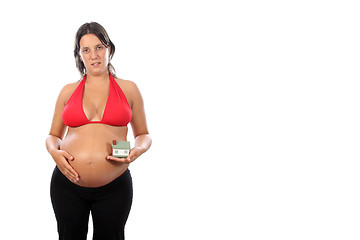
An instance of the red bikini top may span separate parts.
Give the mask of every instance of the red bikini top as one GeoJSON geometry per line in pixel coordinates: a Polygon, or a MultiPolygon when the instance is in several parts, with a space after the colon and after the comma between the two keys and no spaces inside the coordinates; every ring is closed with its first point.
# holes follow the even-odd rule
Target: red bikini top
{"type": "Polygon", "coordinates": [[[92,123],[100,123],[115,126],[126,126],[131,121],[132,115],[132,111],[123,92],[111,74],[109,74],[110,78],[110,89],[108,98],[101,121],[89,121],[84,112],[83,107],[83,91],[85,84],[86,78],[86,74],[83,79],[79,84],[65,105],[62,113],[62,117],[64,124],[70,127],[76,127],[92,123]]]}

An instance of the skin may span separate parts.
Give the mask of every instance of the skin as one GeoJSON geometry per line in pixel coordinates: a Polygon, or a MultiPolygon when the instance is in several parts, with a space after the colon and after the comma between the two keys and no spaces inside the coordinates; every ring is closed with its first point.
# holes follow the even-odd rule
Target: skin
{"type": "MultiPolygon", "coordinates": [[[[152,141],[148,131],[142,96],[135,83],[127,80],[119,79],[115,79],[118,84],[124,93],[131,108],[133,116],[130,124],[134,133],[135,143],[127,158],[118,158],[111,156],[112,149],[111,145],[111,141],[115,139],[117,140],[126,141],[127,133],[128,129],[127,126],[114,126],[98,123],[92,123],[77,127],[68,127],[63,123],[62,116],[62,112],[66,103],[78,85],[78,82],[66,85],[59,94],[56,104],[52,123],[49,135],[46,140],[46,147],[61,172],[71,181],[81,186],[90,187],[97,187],[105,185],[115,179],[123,173],[131,163],[150,148],[152,141]]],[[[83,35],[80,41],[80,51],[79,53],[87,71],[87,77],[83,94],[83,107],[85,114],[90,121],[101,121],[109,94],[109,75],[108,68],[110,47],[106,48],[94,34],[83,35]]]]}

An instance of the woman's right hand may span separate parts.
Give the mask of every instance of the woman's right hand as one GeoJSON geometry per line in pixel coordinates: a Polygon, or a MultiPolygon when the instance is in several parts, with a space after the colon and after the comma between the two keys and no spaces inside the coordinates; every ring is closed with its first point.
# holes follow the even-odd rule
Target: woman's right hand
{"type": "Polygon", "coordinates": [[[70,181],[74,182],[78,182],[79,180],[79,176],[78,174],[72,167],[69,163],[68,161],[74,161],[74,157],[72,156],[67,152],[63,150],[57,150],[56,153],[51,154],[56,164],[59,169],[70,181]]]}

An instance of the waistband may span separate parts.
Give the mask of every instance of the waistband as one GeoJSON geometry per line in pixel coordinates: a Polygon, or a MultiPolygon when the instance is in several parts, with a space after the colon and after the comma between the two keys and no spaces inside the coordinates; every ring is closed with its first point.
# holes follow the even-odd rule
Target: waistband
{"type": "Polygon", "coordinates": [[[80,186],[72,182],[65,176],[62,173],[58,168],[57,166],[56,166],[53,173],[54,177],[58,177],[61,180],[67,184],[72,186],[73,187],[81,190],[90,191],[99,191],[104,190],[111,187],[126,181],[131,180],[131,177],[130,170],[128,169],[122,174],[118,177],[109,183],[105,185],[98,187],[88,187],[80,186]]]}

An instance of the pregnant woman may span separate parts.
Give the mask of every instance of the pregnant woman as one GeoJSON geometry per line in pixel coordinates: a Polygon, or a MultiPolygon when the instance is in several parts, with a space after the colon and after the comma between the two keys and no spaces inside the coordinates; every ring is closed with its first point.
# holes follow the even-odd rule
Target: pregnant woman
{"type": "Polygon", "coordinates": [[[58,226],[59,239],[66,240],[74,239],[81,240],[86,240],[87,236],[89,215],[91,210],[94,227],[93,240],[124,239],[124,229],[130,210],[132,202],[132,181],[128,165],[149,149],[151,142],[147,127],[143,101],[141,94],[135,83],[117,78],[110,61],[115,51],[115,47],[104,28],[99,23],[91,22],[81,26],[76,35],[74,53],[77,67],[82,76],[81,81],[66,85],[59,94],[56,104],[51,129],[46,142],[46,147],[56,164],[51,181],[50,195],[58,226]],[[135,138],[135,143],[127,158],[117,158],[112,156],[112,140],[126,141],[128,128],[130,122],[135,138]]]}

